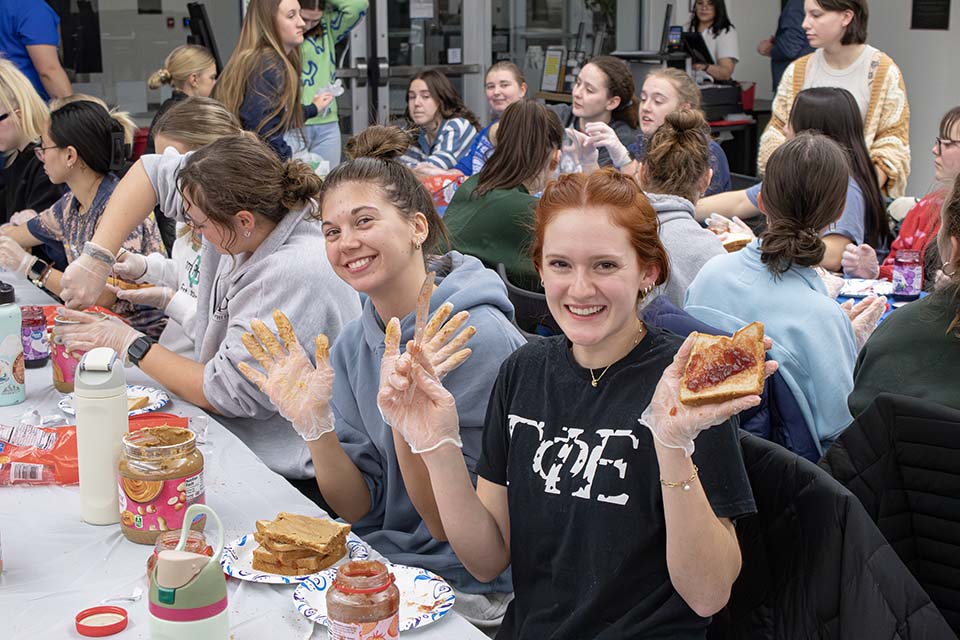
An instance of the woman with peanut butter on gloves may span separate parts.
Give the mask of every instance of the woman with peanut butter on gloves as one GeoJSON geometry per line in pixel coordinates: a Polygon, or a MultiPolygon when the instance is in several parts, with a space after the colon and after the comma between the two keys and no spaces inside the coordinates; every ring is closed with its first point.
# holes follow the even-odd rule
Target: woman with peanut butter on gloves
{"type": "MultiPolygon", "coordinates": [[[[319,227],[310,217],[322,182],[306,165],[297,161],[281,162],[269,147],[247,132],[222,138],[184,156],[169,147],[162,156],[143,155],[118,185],[95,236],[93,250],[89,242],[83,251],[98,271],[94,280],[82,261],[77,269],[94,285],[102,287],[124,228],[147,216],[159,202],[166,215],[175,215],[203,236],[193,358],[184,357],[148,339],[134,329],[113,319],[95,321],[85,314],[64,312],[80,324],[58,328],[54,336],[71,350],[109,346],[174,394],[223,418],[217,418],[259,456],[268,467],[296,484],[314,477],[310,454],[266,395],[240,373],[237,366],[249,357],[240,339],[250,321],[280,309],[289,316],[300,339],[312,341],[320,332],[334,337],[361,312],[358,295],[334,275],[325,255],[317,250],[323,240],[319,227]]],[[[76,295],[64,299],[76,303],[76,295]]]]}
{"type": "Polygon", "coordinates": [[[261,363],[262,373],[244,366],[242,370],[260,386],[306,441],[313,458],[317,485],[329,507],[353,525],[353,530],[392,561],[426,568],[444,577],[457,591],[457,611],[479,627],[498,625],[513,590],[506,564],[480,581],[468,573],[448,542],[423,460],[425,446],[404,440],[391,426],[421,419],[415,414],[386,413],[377,405],[377,394],[385,379],[395,376],[403,344],[409,354],[412,338],[417,344],[418,358],[445,380],[461,418],[452,437],[464,447],[457,451],[469,483],[481,452],[482,428],[488,399],[499,364],[525,341],[511,322],[514,312],[501,279],[475,258],[452,251],[442,256],[432,254],[447,233],[427,191],[398,159],[410,143],[401,129],[373,126],[347,144],[348,161],[328,175],[318,199],[327,255],[335,273],[366,298],[360,318],[345,327],[338,339],[331,338],[332,349],[328,363],[325,344],[318,344],[316,369],[298,343],[281,347],[263,325],[253,324],[263,346],[251,334],[245,342],[261,363]],[[477,354],[458,367],[471,349],[477,354]],[[472,327],[461,332],[469,315],[472,327]]]}
{"type": "MultiPolygon", "coordinates": [[[[515,595],[496,638],[607,639],[649,637],[704,638],[710,617],[725,605],[741,565],[733,520],[756,511],[732,416],[760,402],[759,396],[747,396],[717,404],[689,407],[678,402],[681,377],[694,342],[646,325],[637,313],[638,301],[668,277],[668,259],[658,238],[656,214],[634,180],[609,168],[594,173],[565,175],[547,187],[536,210],[533,259],[541,274],[549,309],[566,335],[543,339],[520,348],[501,365],[488,405],[475,489],[458,446],[459,410],[447,387],[407,350],[380,384],[378,401],[385,418],[406,441],[420,449],[446,535],[468,572],[484,582],[511,565],[515,595]]],[[[776,371],[775,362],[766,362],[764,374],[776,371]]]]}

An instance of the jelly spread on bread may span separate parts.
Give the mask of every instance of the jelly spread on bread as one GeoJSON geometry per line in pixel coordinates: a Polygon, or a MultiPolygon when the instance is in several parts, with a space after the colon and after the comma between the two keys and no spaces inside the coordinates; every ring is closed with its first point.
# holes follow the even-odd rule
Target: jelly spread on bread
{"type": "Polygon", "coordinates": [[[688,364],[686,376],[686,385],[689,390],[696,392],[706,388],[720,384],[732,376],[756,366],[757,362],[755,357],[739,347],[723,347],[719,345],[714,345],[692,356],[688,364]]]}

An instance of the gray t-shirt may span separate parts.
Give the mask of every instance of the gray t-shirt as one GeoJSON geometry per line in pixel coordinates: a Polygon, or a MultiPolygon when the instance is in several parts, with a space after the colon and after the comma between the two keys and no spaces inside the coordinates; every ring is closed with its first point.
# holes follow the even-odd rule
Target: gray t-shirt
{"type": "MultiPolygon", "coordinates": [[[[864,241],[865,227],[865,201],[861,189],[852,177],[848,179],[848,184],[845,207],[838,221],[821,234],[822,236],[835,235],[842,235],[856,244],[860,244],[864,241]]],[[[758,197],[761,191],[762,182],[747,188],[746,194],[749,201],[758,208],[758,197]]]]}

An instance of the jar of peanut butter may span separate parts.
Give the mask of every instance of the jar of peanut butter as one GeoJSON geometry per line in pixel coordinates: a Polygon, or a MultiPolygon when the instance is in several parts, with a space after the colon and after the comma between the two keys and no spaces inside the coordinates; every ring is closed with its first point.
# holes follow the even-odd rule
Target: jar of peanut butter
{"type": "MultiPolygon", "coordinates": [[[[130,541],[143,544],[154,544],[163,531],[180,530],[187,507],[193,504],[204,504],[203,455],[196,447],[195,435],[187,429],[168,426],[159,426],[128,433],[123,438],[118,472],[121,530],[130,541]]],[[[199,515],[190,526],[193,530],[202,531],[205,524],[205,516],[199,515]]]]}
{"type": "Polygon", "coordinates": [[[399,636],[399,608],[400,592],[394,581],[394,577],[383,563],[376,561],[352,561],[339,567],[333,584],[326,592],[327,617],[329,621],[328,630],[330,640],[397,640],[399,636]]]}

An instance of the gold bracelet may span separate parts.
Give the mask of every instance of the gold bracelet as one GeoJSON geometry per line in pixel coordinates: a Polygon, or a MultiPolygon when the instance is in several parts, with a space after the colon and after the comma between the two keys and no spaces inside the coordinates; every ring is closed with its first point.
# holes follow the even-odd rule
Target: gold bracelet
{"type": "Polygon", "coordinates": [[[698,475],[698,467],[694,463],[694,473],[686,480],[678,482],[667,481],[662,478],[660,480],[661,485],[668,488],[682,488],[683,491],[689,491],[691,487],[690,483],[697,479],[698,475]]]}

